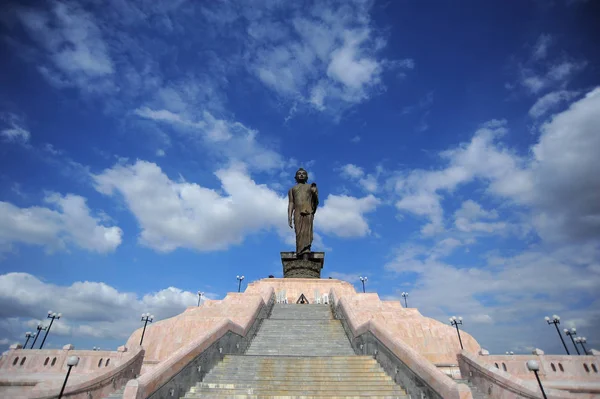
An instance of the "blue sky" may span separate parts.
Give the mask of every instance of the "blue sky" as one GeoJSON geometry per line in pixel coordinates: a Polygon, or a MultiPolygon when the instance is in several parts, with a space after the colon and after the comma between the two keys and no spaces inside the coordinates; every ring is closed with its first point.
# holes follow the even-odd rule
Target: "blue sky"
{"type": "Polygon", "coordinates": [[[526,352],[535,347],[561,354],[561,343],[542,317],[556,313],[599,348],[600,308],[600,181],[597,177],[600,137],[599,56],[596,47],[598,5],[591,1],[452,2],[392,1],[259,1],[251,2],[131,1],[113,0],[101,4],[93,1],[4,2],[0,14],[0,313],[0,347],[22,340],[50,308],[65,315],[52,329],[49,347],[73,343],[79,348],[117,347],[139,326],[139,314],[149,311],[162,320],[196,304],[198,289],[216,300],[237,289],[236,274],[246,275],[245,283],[282,273],[279,252],[293,250],[293,235],[286,223],[286,196],[296,169],[303,166],[318,185],[322,204],[316,215],[315,250],[326,251],[324,275],[351,281],[359,289],[359,276],[368,276],[367,288],[385,299],[399,299],[403,290],[424,315],[445,321],[449,315],[463,315],[466,329],[492,352],[526,352]]]}

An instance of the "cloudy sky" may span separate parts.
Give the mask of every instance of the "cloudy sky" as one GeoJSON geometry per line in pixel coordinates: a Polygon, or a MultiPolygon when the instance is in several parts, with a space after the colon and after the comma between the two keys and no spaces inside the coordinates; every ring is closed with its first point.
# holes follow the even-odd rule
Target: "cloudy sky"
{"type": "Polygon", "coordinates": [[[597,49],[599,3],[581,0],[465,2],[338,0],[304,1],[263,0],[183,1],[3,1],[0,14],[0,350],[24,339],[50,309],[65,315],[53,327],[47,345],[116,348],[140,325],[139,314],[148,311],[163,319],[196,304],[198,289],[216,300],[237,289],[236,275],[245,275],[244,283],[282,273],[279,252],[293,250],[293,235],[286,222],[286,195],[297,167],[304,167],[319,187],[321,206],[317,212],[314,250],[326,251],[325,276],[349,280],[359,289],[359,276],[368,276],[367,289],[386,299],[399,299],[401,291],[409,292],[408,304],[445,323],[449,315],[463,315],[465,328],[493,353],[526,352],[535,347],[562,354],[561,342],[542,317],[556,313],[600,350],[600,164],[600,56],[597,49]]]}

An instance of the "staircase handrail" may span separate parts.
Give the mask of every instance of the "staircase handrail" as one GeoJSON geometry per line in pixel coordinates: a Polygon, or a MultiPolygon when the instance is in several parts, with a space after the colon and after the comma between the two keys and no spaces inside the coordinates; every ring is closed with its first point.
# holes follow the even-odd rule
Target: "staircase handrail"
{"type": "Polygon", "coordinates": [[[380,343],[403,363],[428,386],[442,398],[447,399],[473,399],[471,390],[466,385],[457,383],[441,371],[427,359],[397,337],[380,322],[372,319],[362,324],[358,325],[351,316],[351,304],[346,296],[338,297],[332,288],[330,296],[332,304],[336,315],[345,320],[351,336],[351,340],[358,337],[366,332],[370,332],[380,343]]]}
{"type": "Polygon", "coordinates": [[[191,362],[218,341],[229,332],[244,337],[259,316],[262,310],[271,303],[274,298],[272,287],[269,297],[271,300],[267,303],[262,300],[256,304],[252,317],[247,320],[247,325],[241,325],[234,322],[227,318],[219,321],[213,328],[203,331],[198,338],[175,352],[169,357],[147,372],[134,380],[130,380],[125,387],[122,399],[146,399],[161,388],[173,378],[191,362]]]}

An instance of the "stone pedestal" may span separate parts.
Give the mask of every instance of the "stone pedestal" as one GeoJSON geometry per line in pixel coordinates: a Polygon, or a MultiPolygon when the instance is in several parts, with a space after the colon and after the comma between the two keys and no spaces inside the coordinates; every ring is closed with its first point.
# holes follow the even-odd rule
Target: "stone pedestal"
{"type": "Polygon", "coordinates": [[[311,252],[297,257],[295,252],[281,252],[281,257],[282,261],[284,278],[320,278],[320,274],[324,263],[324,252],[311,252]]]}

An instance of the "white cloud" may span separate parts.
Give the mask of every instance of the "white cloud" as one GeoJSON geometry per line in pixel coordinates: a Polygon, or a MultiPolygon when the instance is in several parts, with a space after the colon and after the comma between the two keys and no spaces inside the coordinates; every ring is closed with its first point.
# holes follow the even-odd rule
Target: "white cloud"
{"type": "MultiPolygon", "coordinates": [[[[597,155],[600,151],[600,139],[596,133],[596,128],[600,123],[600,87],[590,92],[582,99],[574,103],[566,110],[554,116],[540,128],[541,134],[538,143],[531,148],[531,157],[521,157],[502,145],[499,139],[505,132],[505,122],[499,121],[486,125],[477,131],[470,142],[440,153],[448,163],[445,168],[437,170],[414,170],[399,174],[391,180],[392,186],[400,197],[396,204],[398,209],[429,218],[430,225],[426,226],[428,233],[443,231],[443,211],[441,203],[444,193],[450,193],[459,186],[477,179],[487,185],[487,193],[530,209],[534,228],[543,238],[556,240],[560,238],[569,240],[600,237],[600,183],[595,173],[599,167],[597,155]]],[[[480,224],[474,225],[459,217],[457,226],[464,230],[499,231],[503,229],[502,224],[480,224]]]]}
{"type": "Polygon", "coordinates": [[[548,50],[553,41],[552,36],[548,34],[541,34],[538,39],[535,45],[533,50],[532,57],[537,60],[541,60],[547,56],[548,50]]]}
{"type": "Polygon", "coordinates": [[[23,127],[23,120],[18,115],[11,113],[0,113],[0,119],[5,122],[6,127],[0,130],[0,137],[2,137],[4,141],[18,143],[22,144],[27,145],[31,137],[31,133],[27,129],[23,127]]]}
{"type": "Polygon", "coordinates": [[[539,71],[540,67],[530,68],[522,68],[520,82],[524,87],[528,89],[531,94],[536,94],[545,89],[557,86],[563,88],[574,75],[584,69],[587,64],[583,62],[562,61],[551,65],[547,68],[545,72],[539,71]]]}
{"type": "Polygon", "coordinates": [[[539,141],[532,149],[534,160],[531,166],[531,171],[534,175],[534,203],[536,207],[535,222],[536,228],[543,237],[550,239],[600,239],[600,181],[596,172],[600,167],[597,154],[600,153],[600,137],[597,133],[597,128],[600,124],[600,87],[588,92],[585,97],[575,102],[565,111],[554,116],[540,128],[541,134],[539,141]]]}
{"type": "MultiPolygon", "coordinates": [[[[107,195],[122,194],[127,205],[138,220],[142,230],[139,239],[142,244],[162,252],[168,252],[180,247],[195,249],[201,251],[221,250],[242,242],[247,235],[262,230],[276,229],[283,238],[289,235],[287,223],[287,197],[280,195],[266,186],[253,181],[241,164],[233,165],[215,172],[221,184],[220,192],[181,180],[176,182],[168,178],[156,164],[143,161],[130,165],[116,165],[94,177],[98,191],[107,195]]],[[[378,200],[371,196],[363,198],[330,195],[319,209],[315,220],[317,230],[342,237],[362,236],[371,231],[363,214],[375,210],[378,200]]]]}
{"type": "Polygon", "coordinates": [[[327,233],[336,235],[340,237],[361,237],[371,233],[369,226],[364,214],[374,211],[381,202],[372,195],[361,198],[346,196],[329,195],[325,201],[323,209],[318,211],[315,220],[315,227],[327,233]]]}
{"type": "MultiPolygon", "coordinates": [[[[0,320],[12,322],[0,323],[0,330],[20,335],[26,328],[34,332],[38,322],[47,325],[49,321],[44,316],[48,310],[62,313],[62,317],[53,323],[51,335],[79,337],[83,336],[104,339],[126,339],[139,325],[139,314],[149,312],[155,315],[155,319],[159,320],[179,314],[189,306],[197,305],[197,294],[172,287],[146,294],[141,297],[131,292],[121,292],[113,287],[101,282],[77,281],[68,286],[47,283],[30,274],[24,273],[9,273],[0,276],[0,320]]],[[[218,296],[213,293],[204,293],[212,300],[218,296]]]]}
{"type": "MultiPolygon", "coordinates": [[[[443,243],[439,242],[432,248],[411,245],[400,248],[395,259],[386,265],[386,269],[399,274],[416,273],[417,277],[410,293],[413,305],[418,307],[422,313],[447,323],[447,317],[453,314],[464,316],[465,328],[476,337],[483,346],[501,353],[510,348],[532,345],[543,348],[557,347],[556,337],[549,334],[540,334],[540,326],[545,315],[559,313],[567,326],[572,320],[585,320],[589,331],[593,331],[600,322],[600,314],[595,300],[591,302],[583,298],[595,298],[595,294],[600,288],[600,274],[590,270],[599,257],[598,249],[591,245],[556,248],[530,248],[516,255],[506,256],[489,255],[483,259],[476,259],[476,264],[472,266],[445,262],[441,260],[452,251],[439,252],[443,243]]],[[[393,299],[399,300],[399,290],[393,299]]]]}
{"type": "Polygon", "coordinates": [[[342,176],[354,179],[358,179],[364,176],[364,170],[360,167],[357,166],[353,164],[347,164],[341,167],[342,176]]]}
{"type": "Polygon", "coordinates": [[[11,142],[28,143],[30,139],[31,135],[29,131],[17,125],[13,125],[12,127],[4,129],[0,131],[0,135],[7,141],[11,142]]]}
{"type": "Polygon", "coordinates": [[[0,251],[11,251],[15,243],[44,246],[48,251],[65,250],[70,244],[94,252],[105,253],[114,251],[121,243],[122,230],[118,226],[107,227],[101,224],[98,218],[92,216],[84,198],[70,193],[64,196],[57,194],[52,194],[45,197],[45,202],[52,205],[54,209],[43,207],[20,208],[8,202],[0,202],[0,251]]]}
{"type": "Polygon", "coordinates": [[[219,157],[230,163],[242,162],[258,170],[266,170],[279,169],[284,166],[284,162],[280,154],[260,143],[257,138],[258,132],[238,122],[215,118],[210,112],[204,111],[198,119],[193,119],[184,112],[180,114],[165,110],[154,110],[147,107],[135,109],[134,113],[140,117],[171,125],[191,139],[200,138],[205,147],[219,157]]]}
{"type": "Polygon", "coordinates": [[[483,221],[479,219],[498,219],[498,214],[496,210],[487,211],[482,208],[479,204],[472,200],[466,200],[454,214],[455,220],[454,224],[459,231],[470,233],[472,232],[495,233],[499,232],[507,228],[507,223],[503,222],[497,222],[483,221]]]}
{"type": "Polygon", "coordinates": [[[357,143],[360,142],[361,138],[360,136],[356,135],[353,137],[352,137],[350,141],[353,143],[357,143]]]}
{"type": "Polygon", "coordinates": [[[360,0],[350,0],[342,6],[334,2],[320,2],[302,9],[292,6],[296,10],[287,13],[292,16],[290,22],[282,24],[281,16],[287,14],[280,9],[288,7],[281,2],[271,9],[265,9],[258,13],[242,13],[250,22],[249,32],[254,40],[247,43],[247,56],[250,60],[250,70],[265,85],[283,97],[296,103],[301,102],[321,111],[336,113],[341,109],[368,99],[377,89],[382,87],[381,76],[384,69],[399,68],[405,70],[414,68],[414,61],[409,59],[390,61],[383,59],[377,53],[386,45],[386,40],[377,34],[369,17],[371,4],[360,0]]]}
{"type": "Polygon", "coordinates": [[[365,191],[372,193],[376,192],[379,188],[378,177],[381,172],[381,168],[378,167],[377,174],[365,174],[364,170],[360,167],[353,164],[346,164],[340,168],[342,177],[350,179],[357,182],[365,191]]]}
{"type": "Polygon", "coordinates": [[[103,91],[113,86],[110,77],[114,71],[113,63],[109,55],[107,47],[103,40],[101,32],[91,15],[73,3],[66,3],[57,1],[53,3],[50,10],[42,10],[22,7],[17,10],[17,16],[31,37],[42,49],[40,57],[49,59],[49,63],[45,62],[37,68],[51,84],[59,86],[75,86],[85,91],[103,91]]]}
{"type": "Polygon", "coordinates": [[[531,107],[529,111],[529,115],[533,118],[538,118],[544,115],[549,111],[556,107],[561,103],[570,100],[575,97],[578,93],[573,91],[559,90],[547,94],[538,99],[535,104],[531,107]]]}
{"type": "Polygon", "coordinates": [[[372,58],[360,56],[359,47],[368,36],[368,32],[350,32],[346,31],[344,37],[344,45],[331,53],[331,60],[327,69],[327,75],[331,78],[354,90],[362,90],[364,86],[377,83],[380,75],[380,64],[372,58]]]}

